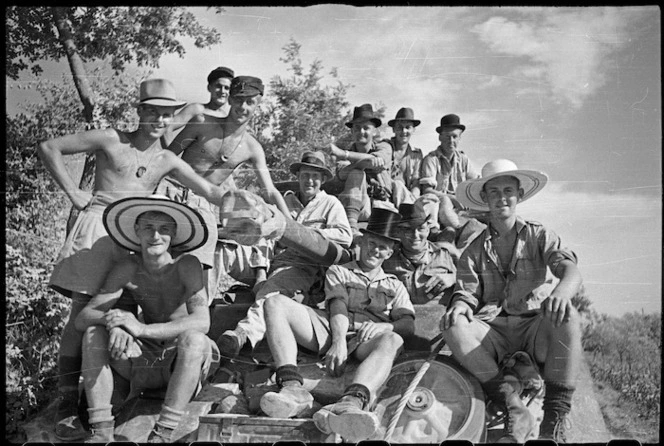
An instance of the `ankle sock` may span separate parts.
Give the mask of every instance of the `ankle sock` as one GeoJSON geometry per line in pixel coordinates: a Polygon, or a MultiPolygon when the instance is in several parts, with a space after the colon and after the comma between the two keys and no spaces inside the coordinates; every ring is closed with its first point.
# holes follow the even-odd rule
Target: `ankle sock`
{"type": "Polygon", "coordinates": [[[276,381],[279,388],[283,387],[286,381],[296,381],[302,385],[303,383],[303,377],[299,374],[297,365],[288,364],[277,368],[276,373],[276,381]]]}
{"type": "Polygon", "coordinates": [[[176,429],[178,425],[184,414],[184,411],[176,410],[164,404],[162,408],[157,421],[156,424],[164,428],[174,430],[176,429]]]}
{"type": "Polygon", "coordinates": [[[371,394],[369,389],[365,386],[361,384],[357,383],[353,383],[346,388],[344,392],[343,397],[348,396],[357,398],[361,402],[360,408],[364,410],[370,401],[371,394]]]}
{"type": "Polygon", "coordinates": [[[89,415],[89,423],[94,424],[102,422],[107,422],[115,420],[112,414],[112,405],[108,404],[110,405],[92,408],[88,408],[87,411],[89,415]]]}
{"type": "Polygon", "coordinates": [[[549,382],[545,382],[545,393],[543,401],[543,412],[554,411],[561,415],[570,413],[572,396],[575,390],[575,387],[549,382]]]}

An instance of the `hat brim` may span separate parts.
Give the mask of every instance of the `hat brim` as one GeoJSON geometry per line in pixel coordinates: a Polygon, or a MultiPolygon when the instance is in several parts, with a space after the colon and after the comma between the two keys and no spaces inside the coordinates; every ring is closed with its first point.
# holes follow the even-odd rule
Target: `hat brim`
{"type": "Polygon", "coordinates": [[[353,128],[351,127],[356,123],[360,123],[367,122],[367,121],[371,122],[376,126],[374,127],[379,127],[382,125],[382,121],[380,119],[376,118],[363,118],[361,119],[356,119],[345,123],[345,126],[349,128],[353,128]]]}
{"type": "Polygon", "coordinates": [[[462,130],[462,132],[465,131],[466,127],[465,125],[461,124],[450,124],[452,125],[439,126],[436,128],[436,132],[439,133],[441,132],[443,128],[447,128],[448,127],[453,128],[457,128],[462,130]]]}
{"type": "Polygon", "coordinates": [[[297,176],[299,170],[303,167],[307,167],[321,171],[329,180],[334,176],[331,170],[325,167],[314,164],[299,162],[294,162],[290,167],[290,172],[297,176]]]}
{"type": "Polygon", "coordinates": [[[198,212],[184,204],[164,198],[146,197],[129,197],[114,202],[105,209],[103,216],[103,223],[110,237],[119,245],[131,251],[141,252],[140,240],[135,231],[135,225],[137,217],[146,212],[152,211],[165,213],[175,220],[177,227],[175,236],[171,241],[170,249],[182,252],[186,252],[194,250],[204,245],[207,241],[209,236],[208,229],[203,218],[198,212]]]}
{"type": "Polygon", "coordinates": [[[135,103],[135,107],[142,105],[152,105],[157,106],[168,107],[181,108],[188,103],[185,101],[179,101],[164,99],[146,99],[148,100],[140,101],[135,103]]]}
{"type": "Polygon", "coordinates": [[[387,125],[391,127],[394,127],[395,122],[412,122],[414,127],[415,127],[419,126],[421,122],[420,120],[412,119],[398,118],[400,119],[393,119],[389,121],[388,121],[387,125]]]}
{"type": "Polygon", "coordinates": [[[369,234],[382,238],[390,240],[396,242],[400,242],[400,239],[398,238],[375,232],[364,228],[360,228],[359,231],[364,234],[369,234]]]}
{"type": "Polygon", "coordinates": [[[461,204],[471,209],[485,211],[489,210],[488,205],[482,199],[480,193],[485,183],[494,178],[502,176],[512,176],[517,178],[520,183],[520,187],[524,190],[524,194],[521,200],[522,202],[530,198],[540,191],[545,186],[548,181],[548,176],[544,173],[538,171],[526,170],[514,170],[501,172],[485,177],[472,180],[468,180],[459,184],[455,192],[455,196],[461,204]]]}

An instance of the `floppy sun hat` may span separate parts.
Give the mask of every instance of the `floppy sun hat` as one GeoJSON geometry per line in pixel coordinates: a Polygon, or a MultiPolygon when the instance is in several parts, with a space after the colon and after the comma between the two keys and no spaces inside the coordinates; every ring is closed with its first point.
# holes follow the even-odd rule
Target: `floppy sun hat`
{"type": "Polygon", "coordinates": [[[158,195],[153,195],[148,197],[131,197],[118,200],[107,207],[103,215],[103,223],[110,237],[119,245],[129,250],[139,252],[141,251],[140,241],[134,228],[138,216],[146,212],[160,212],[168,215],[176,221],[176,235],[171,241],[171,249],[181,252],[187,252],[198,248],[204,245],[208,239],[208,229],[203,218],[198,212],[184,204],[173,201],[164,196],[158,195]]]}
{"type": "Polygon", "coordinates": [[[455,194],[458,201],[465,206],[477,210],[489,210],[488,206],[482,199],[480,194],[485,183],[494,178],[501,176],[512,176],[518,179],[520,183],[520,188],[524,189],[524,194],[521,200],[522,202],[530,198],[540,191],[546,184],[548,180],[548,176],[544,173],[538,171],[530,170],[518,169],[515,163],[506,159],[498,159],[485,164],[482,170],[481,178],[465,181],[458,185],[455,194]]]}

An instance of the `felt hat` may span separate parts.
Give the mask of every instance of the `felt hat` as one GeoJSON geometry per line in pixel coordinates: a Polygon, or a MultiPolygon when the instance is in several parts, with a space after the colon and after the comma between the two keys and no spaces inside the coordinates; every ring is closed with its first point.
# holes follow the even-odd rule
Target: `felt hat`
{"type": "Polygon", "coordinates": [[[229,95],[234,97],[243,96],[248,96],[263,95],[264,91],[264,86],[261,79],[253,76],[235,76],[231,83],[229,95]]]}
{"type": "Polygon", "coordinates": [[[364,104],[357,107],[354,107],[353,116],[351,121],[345,123],[346,127],[352,128],[353,124],[358,123],[369,121],[373,123],[377,127],[381,127],[382,121],[377,117],[376,117],[371,104],[364,104]]]}
{"type": "Polygon", "coordinates": [[[414,118],[414,111],[410,108],[404,107],[399,110],[396,115],[394,119],[388,121],[388,126],[393,127],[396,122],[401,121],[408,121],[412,122],[414,127],[416,127],[422,122],[414,118]]]}
{"type": "Polygon", "coordinates": [[[465,206],[472,209],[485,211],[489,209],[487,205],[482,199],[480,194],[486,182],[494,178],[501,176],[511,176],[517,178],[520,183],[520,187],[525,191],[521,201],[524,201],[530,198],[540,191],[546,184],[548,180],[548,176],[544,173],[538,171],[518,169],[515,163],[506,159],[498,159],[483,165],[481,178],[465,181],[458,185],[455,194],[458,201],[465,206]]]}
{"type": "Polygon", "coordinates": [[[168,79],[149,79],[141,82],[139,90],[139,102],[134,106],[145,105],[166,106],[179,108],[185,105],[187,101],[181,101],[177,100],[174,86],[168,79]]]}
{"type": "Polygon", "coordinates": [[[136,233],[134,227],[137,221],[137,217],[146,212],[151,211],[165,213],[176,221],[176,233],[171,242],[170,248],[182,252],[194,250],[204,245],[209,237],[208,229],[202,216],[195,210],[182,203],[175,202],[162,195],[152,195],[148,197],[131,197],[117,200],[106,208],[103,215],[103,223],[110,237],[119,245],[129,250],[139,252],[141,251],[140,239],[136,233]]]}
{"type": "Polygon", "coordinates": [[[443,128],[447,127],[458,128],[462,130],[462,132],[465,131],[465,125],[461,124],[459,116],[455,114],[449,114],[442,117],[440,122],[440,126],[436,128],[436,132],[440,133],[443,128]]]}
{"type": "Polygon", "coordinates": [[[374,207],[369,218],[366,228],[362,228],[359,230],[363,233],[368,233],[394,241],[399,243],[400,239],[395,235],[397,225],[402,218],[400,214],[392,210],[380,207],[374,207]]]}
{"type": "Polygon", "coordinates": [[[328,180],[333,177],[333,173],[327,166],[326,160],[324,154],[319,151],[307,151],[303,153],[303,154],[300,162],[296,162],[290,165],[290,169],[291,173],[297,175],[300,169],[304,166],[320,170],[328,180]]]}
{"type": "Polygon", "coordinates": [[[218,67],[211,71],[207,77],[208,84],[213,82],[220,78],[225,78],[234,79],[234,71],[229,68],[221,66],[222,67],[218,67]]]}
{"type": "Polygon", "coordinates": [[[417,200],[413,203],[402,203],[399,207],[399,212],[402,217],[398,225],[400,227],[406,227],[415,228],[419,227],[425,223],[431,223],[433,219],[433,216],[427,212],[421,200],[417,200]]]}

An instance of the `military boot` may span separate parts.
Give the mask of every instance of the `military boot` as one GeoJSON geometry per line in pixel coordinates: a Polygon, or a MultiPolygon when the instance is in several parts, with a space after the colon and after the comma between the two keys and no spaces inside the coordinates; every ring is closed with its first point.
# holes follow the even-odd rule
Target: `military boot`
{"type": "Polygon", "coordinates": [[[295,385],[288,385],[283,387],[277,392],[268,392],[261,398],[260,403],[261,410],[268,416],[274,418],[289,418],[296,417],[309,410],[313,407],[314,399],[310,392],[300,384],[295,385]]]}
{"type": "Polygon", "coordinates": [[[380,423],[377,416],[372,412],[363,409],[354,401],[344,396],[340,401],[334,404],[325,406],[313,415],[313,419],[316,426],[320,431],[326,434],[336,433],[347,442],[356,442],[371,438],[376,432],[380,423]]]}
{"type": "Polygon", "coordinates": [[[511,385],[507,383],[503,383],[500,387],[500,391],[505,397],[505,414],[504,431],[503,436],[497,441],[500,443],[523,443],[532,437],[535,426],[535,419],[529,410],[521,400],[518,394],[511,385]]]}

